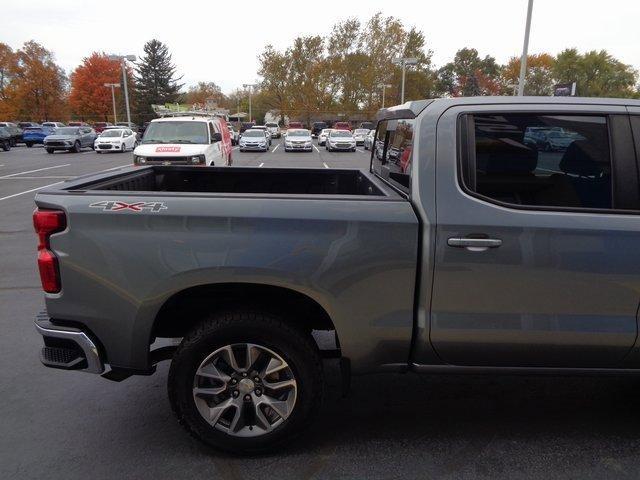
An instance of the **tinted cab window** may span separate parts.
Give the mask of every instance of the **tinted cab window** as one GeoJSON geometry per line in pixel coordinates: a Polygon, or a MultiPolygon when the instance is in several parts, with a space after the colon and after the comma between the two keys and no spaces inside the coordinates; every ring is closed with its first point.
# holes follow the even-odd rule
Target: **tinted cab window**
{"type": "Polygon", "coordinates": [[[408,193],[410,189],[414,119],[400,119],[398,120],[386,120],[379,122],[372,150],[372,172],[384,179],[403,192],[408,193]]]}
{"type": "Polygon", "coordinates": [[[612,173],[607,120],[606,116],[572,115],[493,114],[489,115],[474,115],[472,122],[472,139],[469,145],[471,162],[463,169],[467,187],[479,194],[492,200],[516,205],[605,209],[612,209],[612,173]]]}

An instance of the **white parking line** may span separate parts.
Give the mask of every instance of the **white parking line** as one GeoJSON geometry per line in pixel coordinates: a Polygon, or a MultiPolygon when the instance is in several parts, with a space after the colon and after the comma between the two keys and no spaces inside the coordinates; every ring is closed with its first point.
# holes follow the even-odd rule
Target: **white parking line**
{"type": "Polygon", "coordinates": [[[240,147],[238,146],[234,147],[233,146],[232,150],[236,150],[240,147]]]}
{"type": "Polygon", "coordinates": [[[316,151],[317,152],[319,153],[319,150],[314,144],[313,147],[316,151]]]}
{"type": "Polygon", "coordinates": [[[28,171],[20,172],[0,177],[0,179],[3,179],[12,177],[25,174],[52,169],[66,167],[66,166],[70,166],[72,164],[63,164],[65,165],[60,165],[42,168],[28,171]]]}
{"type": "Polygon", "coordinates": [[[17,176],[19,177],[7,178],[0,178],[0,180],[19,180],[26,179],[30,180],[37,179],[68,179],[75,178],[75,176],[17,176]]]}
{"type": "Polygon", "coordinates": [[[278,149],[281,144],[279,144],[270,152],[273,153],[278,149]]]}
{"type": "Polygon", "coordinates": [[[61,181],[50,184],[25,191],[11,195],[3,197],[0,198],[0,202],[1,201],[19,196],[25,194],[33,192],[42,189],[53,186],[64,182],[61,181]]]}
{"type": "Polygon", "coordinates": [[[259,168],[263,167],[264,163],[265,162],[261,163],[260,162],[259,168]]]}
{"type": "Polygon", "coordinates": [[[324,168],[329,169],[329,166],[325,163],[323,161],[323,164],[324,168]]]}
{"type": "Polygon", "coordinates": [[[361,153],[366,153],[364,151],[360,149],[357,149],[355,150],[361,153]]]}

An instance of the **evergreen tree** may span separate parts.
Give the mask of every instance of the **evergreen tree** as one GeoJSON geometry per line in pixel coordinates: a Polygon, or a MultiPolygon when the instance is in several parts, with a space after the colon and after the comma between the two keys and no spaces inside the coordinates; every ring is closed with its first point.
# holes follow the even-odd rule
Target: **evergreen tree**
{"type": "Polygon", "coordinates": [[[177,102],[180,97],[180,90],[184,84],[178,83],[182,76],[176,78],[176,67],[172,62],[168,47],[157,39],[153,39],[144,44],[144,55],[136,66],[135,73],[136,94],[138,109],[138,114],[142,116],[142,120],[148,120],[149,115],[153,113],[151,105],[177,102]]]}

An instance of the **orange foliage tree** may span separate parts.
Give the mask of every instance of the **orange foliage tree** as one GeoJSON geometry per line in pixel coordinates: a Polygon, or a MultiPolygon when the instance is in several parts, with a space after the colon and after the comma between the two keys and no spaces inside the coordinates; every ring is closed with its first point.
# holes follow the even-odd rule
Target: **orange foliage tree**
{"type": "Polygon", "coordinates": [[[64,72],[55,62],[53,54],[35,41],[29,41],[14,53],[9,47],[4,44],[0,45],[0,77],[2,77],[0,89],[0,115],[8,119],[41,121],[48,120],[57,120],[64,117],[66,109],[66,77],[64,72]]]}
{"type": "Polygon", "coordinates": [[[122,83],[120,62],[116,60],[110,60],[106,54],[94,52],[88,57],[84,58],[82,64],[77,67],[71,75],[71,91],[69,97],[69,104],[73,113],[84,120],[112,120],[112,104],[111,89],[103,85],[107,83],[122,83]]]}

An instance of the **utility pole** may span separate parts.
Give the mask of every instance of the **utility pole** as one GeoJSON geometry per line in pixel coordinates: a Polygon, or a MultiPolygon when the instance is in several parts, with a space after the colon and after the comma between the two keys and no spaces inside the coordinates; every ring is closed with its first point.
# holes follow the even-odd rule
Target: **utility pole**
{"type": "Polygon", "coordinates": [[[114,126],[117,122],[116,104],[115,99],[115,88],[119,88],[122,86],[118,83],[104,83],[105,88],[106,87],[110,87],[111,88],[112,98],[113,109],[114,121],[114,126]]]}
{"type": "Polygon", "coordinates": [[[528,0],[528,6],[525,30],[523,49],[521,60],[520,72],[518,88],[518,96],[523,96],[524,94],[525,83],[527,64],[528,49],[529,43],[531,21],[533,5],[533,0],[528,0]]]}
{"type": "Polygon", "coordinates": [[[110,55],[107,57],[111,60],[116,60],[120,62],[122,71],[124,87],[125,101],[126,110],[127,118],[128,125],[131,126],[130,106],[129,102],[128,89],[127,75],[126,70],[126,60],[133,61],[137,60],[135,55],[110,55]]]}
{"type": "Polygon", "coordinates": [[[253,88],[257,85],[255,84],[243,84],[243,87],[249,89],[249,122],[253,122],[252,115],[252,94],[253,88]]]}
{"type": "Polygon", "coordinates": [[[404,57],[400,58],[396,58],[391,61],[395,65],[400,65],[402,68],[401,94],[401,104],[405,103],[404,102],[405,94],[405,77],[406,67],[409,66],[416,65],[419,59],[412,57],[404,57]]]}
{"type": "Polygon", "coordinates": [[[384,108],[385,104],[385,90],[386,88],[390,88],[393,86],[389,84],[381,84],[377,86],[380,88],[381,86],[382,90],[382,103],[381,108],[384,108]]]}

